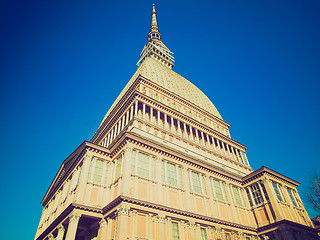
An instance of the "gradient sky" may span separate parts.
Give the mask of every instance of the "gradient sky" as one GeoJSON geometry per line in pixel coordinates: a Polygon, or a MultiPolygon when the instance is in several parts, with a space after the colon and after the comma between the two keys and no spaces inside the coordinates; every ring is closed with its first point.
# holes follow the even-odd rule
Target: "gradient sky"
{"type": "MultiPolygon", "coordinates": [[[[40,202],[64,159],[70,154],[85,140],[90,140],[111,105],[135,71],[140,52],[146,42],[150,24],[152,1],[25,1],[10,0],[0,3],[0,57],[1,155],[1,205],[0,234],[2,239],[33,239],[41,216],[42,207],[40,202]]],[[[319,168],[320,100],[320,1],[316,0],[220,1],[162,1],[155,1],[158,15],[158,22],[163,41],[170,50],[175,53],[176,65],[173,70],[190,80],[212,100],[225,121],[231,124],[230,130],[232,138],[249,147],[247,153],[251,165],[254,170],[264,165],[301,183],[299,190],[301,195],[311,172],[319,168]]],[[[311,218],[316,215],[310,207],[306,206],[311,218]]]]}

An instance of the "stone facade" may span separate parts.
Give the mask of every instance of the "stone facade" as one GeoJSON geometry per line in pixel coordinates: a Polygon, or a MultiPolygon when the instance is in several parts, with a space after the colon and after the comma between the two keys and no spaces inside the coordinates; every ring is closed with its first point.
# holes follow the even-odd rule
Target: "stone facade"
{"type": "Polygon", "coordinates": [[[82,143],[62,164],[57,174],[41,202],[44,208],[36,234],[35,239],[80,240],[109,240],[113,239],[122,240],[189,239],[253,240],[260,239],[316,239],[316,233],[296,189],[299,183],[265,167],[252,171],[245,153],[247,147],[232,139],[229,132],[230,124],[226,123],[210,100],[196,87],[171,69],[175,63],[169,50],[162,42],[157,25],[155,8],[153,6],[152,21],[148,41],[141,55],[138,69],[109,110],[91,141],[82,143]]]}

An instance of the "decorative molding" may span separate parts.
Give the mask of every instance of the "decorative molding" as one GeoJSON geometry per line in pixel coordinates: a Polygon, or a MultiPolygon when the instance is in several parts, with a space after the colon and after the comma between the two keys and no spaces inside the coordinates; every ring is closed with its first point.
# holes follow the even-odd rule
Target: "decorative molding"
{"type": "Polygon", "coordinates": [[[52,233],[51,232],[48,236],[48,240],[54,240],[54,237],[52,233]]]}
{"type": "Polygon", "coordinates": [[[107,225],[107,221],[103,218],[99,221],[99,228],[101,228],[107,225]]]}
{"type": "Polygon", "coordinates": [[[187,224],[190,229],[195,229],[196,227],[195,222],[193,221],[189,221],[187,224]]]}
{"type": "Polygon", "coordinates": [[[161,223],[165,223],[165,221],[166,215],[160,214],[159,213],[156,217],[158,222],[161,223]]]}
{"type": "Polygon", "coordinates": [[[117,208],[116,213],[117,216],[124,215],[130,216],[129,215],[129,213],[130,207],[126,206],[119,206],[121,207],[117,208]]]}
{"type": "Polygon", "coordinates": [[[81,216],[81,214],[77,213],[71,213],[69,216],[69,222],[78,222],[81,216]]]}
{"type": "Polygon", "coordinates": [[[65,231],[65,229],[63,225],[61,224],[57,227],[58,231],[58,234],[61,233],[63,234],[65,231]]]}

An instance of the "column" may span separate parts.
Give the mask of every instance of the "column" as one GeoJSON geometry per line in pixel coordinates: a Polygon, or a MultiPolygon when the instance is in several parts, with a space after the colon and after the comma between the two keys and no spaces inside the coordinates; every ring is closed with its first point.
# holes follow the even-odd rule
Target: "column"
{"type": "Polygon", "coordinates": [[[208,239],[211,239],[209,240],[213,239],[212,231],[212,227],[210,226],[208,226],[207,229],[207,233],[208,237],[207,235],[208,239]]]}
{"type": "Polygon", "coordinates": [[[125,125],[129,124],[128,123],[130,114],[130,111],[129,108],[126,114],[126,118],[125,125]]]}
{"type": "Polygon", "coordinates": [[[167,121],[167,115],[168,114],[164,113],[164,128],[167,129],[168,128],[167,121]]]}
{"type": "Polygon", "coordinates": [[[121,127],[123,120],[123,118],[119,120],[118,125],[118,130],[117,135],[121,132],[122,128],[121,127]]]}
{"type": "Polygon", "coordinates": [[[191,140],[194,141],[193,130],[192,132],[193,128],[194,127],[190,126],[189,125],[190,131],[191,135],[190,133],[191,137],[191,140]]]}
{"type": "Polygon", "coordinates": [[[134,105],[131,105],[130,110],[130,119],[128,120],[132,120],[133,116],[134,105]]]}
{"type": "Polygon", "coordinates": [[[122,123],[121,127],[120,132],[124,129],[125,123],[125,113],[122,118],[122,123]]]}
{"type": "Polygon", "coordinates": [[[163,197],[162,180],[162,167],[161,160],[158,156],[156,159],[156,180],[157,196],[157,201],[160,203],[164,202],[163,201],[163,197]]]}
{"type": "Polygon", "coordinates": [[[152,223],[152,219],[153,215],[149,213],[148,216],[147,223],[147,227],[146,231],[147,229],[147,234],[146,234],[148,239],[152,239],[152,234],[153,236],[152,232],[153,228],[152,223]]]}
{"type": "Polygon", "coordinates": [[[191,206],[190,191],[190,187],[189,183],[188,178],[189,171],[187,169],[185,165],[184,164],[181,168],[182,174],[182,178],[183,184],[185,191],[185,196],[184,198],[186,202],[186,206],[187,210],[191,210],[191,206]]]}
{"type": "Polygon", "coordinates": [[[207,133],[206,136],[209,148],[211,148],[211,143],[210,142],[209,135],[207,133]]]}
{"type": "Polygon", "coordinates": [[[188,139],[188,134],[186,128],[186,123],[183,123],[184,129],[185,138],[188,139]]]}
{"type": "Polygon", "coordinates": [[[138,211],[134,210],[132,211],[131,212],[131,239],[134,240],[136,239],[137,233],[137,224],[138,226],[137,219],[137,212],[138,211]]]}
{"type": "Polygon", "coordinates": [[[67,231],[65,240],[75,240],[77,229],[79,221],[81,214],[72,212],[69,218],[69,222],[68,229],[67,231]]]}
{"type": "Polygon", "coordinates": [[[116,213],[117,223],[116,230],[117,228],[116,234],[116,238],[114,239],[118,239],[121,240],[126,239],[127,235],[128,218],[129,214],[129,209],[131,209],[127,206],[124,205],[118,208],[116,213]]]}
{"type": "Polygon", "coordinates": [[[179,223],[179,239],[186,239],[184,227],[185,225],[185,221],[181,220],[179,223]]]}
{"type": "Polygon", "coordinates": [[[213,147],[216,152],[217,150],[217,148],[215,144],[215,138],[211,136],[210,135],[211,138],[213,147]]]}
{"type": "Polygon", "coordinates": [[[88,154],[84,157],[81,171],[80,180],[79,178],[78,189],[79,189],[77,193],[76,202],[82,202],[84,199],[85,187],[86,189],[87,183],[89,170],[91,162],[92,156],[91,154],[88,154]]]}
{"type": "Polygon", "coordinates": [[[108,240],[106,239],[110,240],[107,237],[107,232],[108,228],[107,221],[103,218],[102,218],[99,223],[99,227],[98,232],[97,240],[108,240]]]}
{"type": "Polygon", "coordinates": [[[122,158],[123,159],[122,164],[123,171],[122,172],[122,179],[123,179],[121,183],[122,183],[121,186],[123,195],[129,196],[130,182],[130,176],[132,160],[132,152],[133,148],[132,147],[128,147],[125,151],[125,152],[122,158]]]}
{"type": "Polygon", "coordinates": [[[189,235],[188,233],[189,239],[193,239],[192,240],[194,239],[199,239],[197,238],[196,238],[195,233],[195,222],[193,222],[189,221],[188,224],[189,235]]]}
{"type": "Polygon", "coordinates": [[[267,193],[269,197],[270,202],[275,214],[276,221],[278,221],[284,219],[283,215],[278,202],[278,199],[275,193],[272,185],[270,180],[268,179],[264,179],[265,186],[267,193]]]}
{"type": "MultiPolygon", "coordinates": [[[[103,234],[100,235],[105,236],[105,238],[104,239],[102,238],[104,240],[109,240],[111,239],[112,229],[111,218],[107,218],[106,223],[105,235],[103,234]]],[[[99,226],[101,226],[100,224],[99,222],[99,226]]],[[[101,231],[101,232],[105,232],[103,231],[105,230],[101,231]]],[[[100,240],[99,238],[98,240],[100,240]]]]}
{"type": "Polygon", "coordinates": [[[227,199],[233,199],[230,202],[230,209],[232,213],[233,218],[233,222],[234,221],[238,223],[239,223],[238,211],[235,205],[235,199],[234,194],[232,189],[232,185],[231,185],[228,183],[226,183],[226,194],[228,195],[227,199]]]}
{"type": "Polygon", "coordinates": [[[177,120],[178,129],[178,133],[181,137],[182,133],[180,123],[180,122],[181,121],[177,120]]]}
{"type": "Polygon", "coordinates": [[[153,122],[153,107],[150,106],[150,122],[153,122]]]}
{"type": "Polygon", "coordinates": [[[136,101],[135,104],[135,112],[134,116],[137,116],[138,112],[138,101],[136,101]]]}
{"type": "Polygon", "coordinates": [[[212,190],[214,189],[210,186],[212,184],[210,179],[209,175],[204,175],[205,182],[207,193],[208,198],[209,196],[209,205],[210,211],[209,211],[211,216],[216,216],[215,211],[213,196],[212,190]]]}
{"type": "Polygon", "coordinates": [[[196,130],[195,128],[196,135],[197,143],[200,143],[198,132],[197,128],[196,130]]]}
{"type": "Polygon", "coordinates": [[[165,239],[164,235],[165,229],[165,215],[161,214],[158,214],[157,217],[157,235],[156,239],[165,239]]]}
{"type": "Polygon", "coordinates": [[[232,149],[233,155],[236,161],[238,161],[235,149],[233,146],[232,149]]]}
{"type": "Polygon", "coordinates": [[[157,110],[157,123],[160,127],[160,112],[161,111],[157,110]]]}
{"type": "Polygon", "coordinates": [[[62,224],[58,226],[58,233],[56,239],[57,240],[63,240],[64,232],[65,234],[65,229],[62,224]]]}
{"type": "Polygon", "coordinates": [[[142,118],[145,119],[146,107],[145,103],[143,103],[143,113],[142,118]]]}
{"type": "Polygon", "coordinates": [[[200,224],[196,224],[195,227],[196,240],[197,239],[201,239],[200,224]]]}
{"type": "Polygon", "coordinates": [[[222,142],[218,139],[217,138],[218,148],[221,154],[222,152],[223,154],[222,147],[222,142]]]}
{"type": "Polygon", "coordinates": [[[203,132],[201,130],[201,135],[204,147],[205,146],[206,146],[203,132]]]}
{"type": "Polygon", "coordinates": [[[168,217],[166,220],[167,220],[166,226],[167,230],[166,238],[164,239],[171,240],[172,240],[172,225],[171,218],[168,217]]]}

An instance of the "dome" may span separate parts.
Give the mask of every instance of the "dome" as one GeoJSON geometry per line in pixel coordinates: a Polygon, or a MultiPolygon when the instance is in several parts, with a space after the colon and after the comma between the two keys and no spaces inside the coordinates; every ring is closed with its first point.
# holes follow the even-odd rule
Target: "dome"
{"type": "Polygon", "coordinates": [[[214,105],[210,100],[202,91],[189,81],[166,66],[151,57],[147,57],[142,63],[137,70],[120,94],[107,113],[102,122],[103,122],[129,88],[139,75],[140,75],[146,78],[164,88],[176,94],[210,113],[219,118],[223,119],[214,105]]]}

